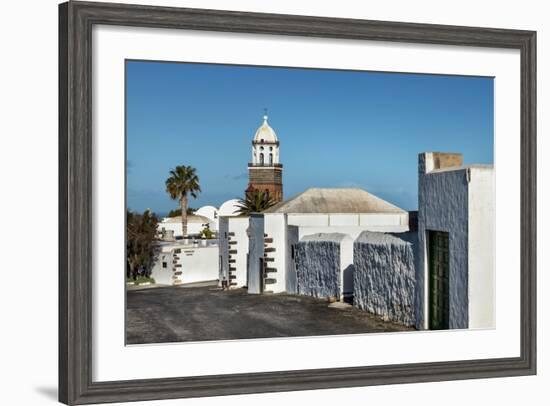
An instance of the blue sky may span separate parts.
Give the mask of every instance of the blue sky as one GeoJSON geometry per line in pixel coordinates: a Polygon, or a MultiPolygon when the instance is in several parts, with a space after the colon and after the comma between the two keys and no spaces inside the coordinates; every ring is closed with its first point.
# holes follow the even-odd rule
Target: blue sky
{"type": "Polygon", "coordinates": [[[160,214],[178,206],[166,195],[164,183],[170,169],[183,164],[196,167],[203,193],[190,201],[191,208],[209,204],[219,207],[227,199],[241,197],[247,185],[247,167],[251,154],[251,141],[262,120],[264,108],[268,108],[269,122],[279,137],[285,199],[312,187],[360,187],[407,210],[417,209],[417,153],[424,151],[462,152],[466,163],[493,163],[493,78],[303,69],[134,61],[126,61],[127,165],[127,208],[140,211],[150,208],[160,214]]]}

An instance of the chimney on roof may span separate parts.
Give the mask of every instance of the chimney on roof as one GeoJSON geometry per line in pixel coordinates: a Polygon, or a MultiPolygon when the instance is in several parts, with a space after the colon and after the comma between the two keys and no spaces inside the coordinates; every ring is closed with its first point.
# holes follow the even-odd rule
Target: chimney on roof
{"type": "Polygon", "coordinates": [[[447,168],[461,166],[463,163],[463,155],[459,153],[427,152],[419,153],[418,168],[420,174],[425,174],[430,172],[434,170],[447,168]]]}

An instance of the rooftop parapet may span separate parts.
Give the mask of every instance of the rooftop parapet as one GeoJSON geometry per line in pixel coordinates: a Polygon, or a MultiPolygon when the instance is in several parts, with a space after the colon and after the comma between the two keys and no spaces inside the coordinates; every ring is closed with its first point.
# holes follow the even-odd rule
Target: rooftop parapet
{"type": "Polygon", "coordinates": [[[463,155],[460,153],[429,152],[424,152],[419,154],[418,167],[419,173],[424,174],[429,173],[435,170],[462,166],[463,162],[463,155]]]}

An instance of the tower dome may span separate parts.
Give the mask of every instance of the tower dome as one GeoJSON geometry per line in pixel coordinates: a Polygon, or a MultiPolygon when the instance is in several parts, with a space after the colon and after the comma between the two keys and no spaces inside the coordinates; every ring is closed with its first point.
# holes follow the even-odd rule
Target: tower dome
{"type": "Polygon", "coordinates": [[[274,130],[269,126],[268,121],[267,110],[263,117],[263,123],[256,132],[252,144],[252,161],[248,164],[249,174],[249,183],[245,193],[247,195],[257,190],[263,192],[267,192],[270,197],[277,202],[282,201],[283,196],[282,173],[283,166],[280,162],[280,144],[277,136],[274,130]]]}
{"type": "Polygon", "coordinates": [[[268,118],[267,114],[263,116],[263,122],[261,126],[257,130],[254,139],[254,143],[277,143],[278,139],[276,134],[274,130],[269,126],[268,122],[268,118]]]}

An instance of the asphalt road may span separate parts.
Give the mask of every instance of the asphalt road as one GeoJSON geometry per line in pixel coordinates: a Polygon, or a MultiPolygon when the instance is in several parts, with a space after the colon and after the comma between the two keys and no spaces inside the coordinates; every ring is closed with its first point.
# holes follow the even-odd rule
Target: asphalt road
{"type": "Polygon", "coordinates": [[[261,295],[250,295],[243,289],[224,291],[219,290],[214,287],[157,287],[157,288],[127,290],[126,332],[127,344],[159,343],[174,342],[305,336],[401,331],[411,330],[396,324],[385,322],[379,318],[352,307],[341,308],[329,307],[327,301],[305,296],[296,296],[283,294],[261,295]]]}

